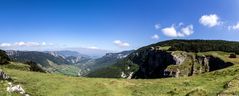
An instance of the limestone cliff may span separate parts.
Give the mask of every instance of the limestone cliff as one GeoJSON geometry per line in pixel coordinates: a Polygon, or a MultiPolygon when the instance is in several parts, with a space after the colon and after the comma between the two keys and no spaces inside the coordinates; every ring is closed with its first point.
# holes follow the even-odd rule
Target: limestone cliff
{"type": "Polygon", "coordinates": [[[202,55],[204,54],[198,55],[197,53],[180,51],[167,51],[151,49],[150,49],[142,51],[138,51],[130,55],[129,58],[131,61],[139,66],[139,70],[134,73],[132,77],[133,78],[155,78],[174,77],[190,76],[194,75],[212,71],[224,68],[233,65],[230,63],[225,62],[219,58],[208,55],[202,55]]]}

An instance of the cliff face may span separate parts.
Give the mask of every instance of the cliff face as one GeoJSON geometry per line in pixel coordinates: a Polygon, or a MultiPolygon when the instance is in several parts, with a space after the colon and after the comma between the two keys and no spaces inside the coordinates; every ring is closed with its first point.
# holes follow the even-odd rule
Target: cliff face
{"type": "Polygon", "coordinates": [[[173,56],[169,53],[164,51],[145,51],[143,52],[135,53],[130,57],[133,62],[139,66],[139,70],[134,74],[133,78],[159,78],[164,77],[164,71],[169,65],[173,65],[176,64],[176,61],[175,61],[173,56]]]}
{"type": "Polygon", "coordinates": [[[211,56],[201,55],[200,56],[195,53],[191,53],[180,51],[171,51],[171,52],[159,50],[146,50],[144,51],[132,53],[129,57],[131,61],[139,66],[139,70],[135,72],[132,78],[156,78],[175,77],[190,76],[203,73],[212,71],[224,68],[233,65],[230,63],[225,62],[219,58],[211,56]]]}

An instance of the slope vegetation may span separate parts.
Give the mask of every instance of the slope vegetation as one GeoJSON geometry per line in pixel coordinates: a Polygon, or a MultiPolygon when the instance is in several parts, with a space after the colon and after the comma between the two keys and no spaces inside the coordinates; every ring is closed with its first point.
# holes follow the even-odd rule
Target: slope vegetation
{"type": "MultiPolygon", "coordinates": [[[[22,68],[16,67],[20,65],[18,64],[12,65],[13,67],[1,66],[1,69],[12,77],[14,81],[14,84],[18,84],[22,85],[29,94],[33,96],[96,96],[94,95],[101,96],[173,96],[171,95],[180,96],[186,96],[184,95],[193,96],[215,96],[219,94],[235,95],[239,95],[238,90],[238,86],[227,86],[230,82],[235,83],[233,82],[238,82],[236,78],[238,78],[239,72],[239,59],[237,58],[233,59],[229,58],[228,59],[229,53],[221,52],[205,52],[204,54],[209,54],[222,59],[227,62],[231,62],[235,64],[227,68],[189,77],[170,78],[160,79],[138,79],[134,80],[118,79],[113,79],[91,78],[69,77],[61,75],[53,74],[48,74],[35,72],[31,72],[24,69],[24,65],[20,67],[22,68]]],[[[7,81],[1,81],[0,86],[0,95],[3,96],[10,95],[6,91],[7,81]]]]}

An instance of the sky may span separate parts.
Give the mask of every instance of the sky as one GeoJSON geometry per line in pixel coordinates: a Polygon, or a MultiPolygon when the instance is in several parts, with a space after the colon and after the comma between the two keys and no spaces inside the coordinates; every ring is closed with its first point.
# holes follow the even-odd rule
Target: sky
{"type": "Polygon", "coordinates": [[[78,50],[82,49],[89,50],[84,52],[86,52],[98,50],[103,52],[110,51],[118,51],[135,49],[154,43],[166,40],[175,39],[215,39],[235,41],[239,41],[239,0],[0,0],[0,49],[11,50],[9,49],[20,50],[61,50],[65,49],[78,50]]]}

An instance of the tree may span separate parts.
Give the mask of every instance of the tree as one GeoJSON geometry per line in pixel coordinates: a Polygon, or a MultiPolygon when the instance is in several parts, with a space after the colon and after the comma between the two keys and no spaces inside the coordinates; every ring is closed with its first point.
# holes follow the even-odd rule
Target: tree
{"type": "Polygon", "coordinates": [[[32,61],[28,61],[24,63],[27,64],[30,66],[30,71],[40,72],[44,72],[45,74],[45,72],[42,68],[37,65],[38,64],[32,61]]]}

